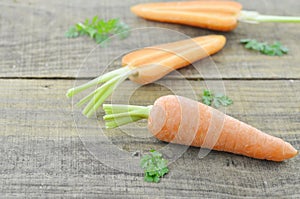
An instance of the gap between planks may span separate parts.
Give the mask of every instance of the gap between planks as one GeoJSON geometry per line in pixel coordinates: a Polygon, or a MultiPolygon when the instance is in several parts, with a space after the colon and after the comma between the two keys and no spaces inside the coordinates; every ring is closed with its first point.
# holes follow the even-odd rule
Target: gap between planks
{"type": "MultiPolygon", "coordinates": [[[[189,80],[193,81],[204,80],[212,80],[216,81],[221,80],[219,81],[228,80],[244,81],[242,80],[249,81],[270,81],[275,80],[273,81],[282,80],[300,80],[300,78],[296,78],[280,77],[279,78],[275,77],[265,78],[266,77],[259,78],[261,77],[247,77],[239,78],[241,77],[233,78],[232,77],[228,78],[224,77],[220,78],[213,78],[207,77],[209,78],[197,77],[187,77],[181,78],[183,77],[170,76],[172,77],[165,77],[162,79],[167,80],[189,80]]],[[[91,80],[97,77],[81,77],[77,78],[73,77],[49,77],[45,76],[37,77],[31,76],[33,77],[20,77],[14,76],[16,77],[0,77],[0,80],[91,80]]]]}

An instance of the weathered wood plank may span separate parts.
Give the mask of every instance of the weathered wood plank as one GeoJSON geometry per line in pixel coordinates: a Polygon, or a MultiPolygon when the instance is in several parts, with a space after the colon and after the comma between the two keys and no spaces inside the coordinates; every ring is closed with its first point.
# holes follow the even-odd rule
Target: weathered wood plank
{"type": "MultiPolygon", "coordinates": [[[[92,77],[101,72],[110,61],[126,52],[135,48],[158,43],[165,41],[176,40],[175,31],[192,37],[216,32],[201,29],[178,25],[158,23],[144,20],[137,17],[130,13],[129,6],[144,1],[119,1],[113,0],[91,1],[84,3],[80,1],[65,2],[57,1],[17,1],[5,0],[0,3],[2,9],[0,23],[0,77],[77,77],[79,69],[83,66],[90,68],[83,73],[79,73],[79,77],[92,77]],[[70,39],[64,38],[64,33],[69,26],[86,18],[98,15],[103,18],[120,17],[133,28],[150,27],[165,28],[165,31],[140,32],[121,42],[116,42],[106,49],[98,49],[88,56],[90,52],[96,47],[95,43],[86,38],[70,39]],[[87,61],[83,60],[88,57],[87,61]]],[[[300,78],[299,59],[299,46],[297,42],[299,33],[299,24],[273,24],[259,24],[258,25],[240,24],[236,30],[230,33],[224,33],[228,40],[226,48],[212,58],[217,65],[219,73],[215,72],[214,68],[206,66],[202,68],[205,78],[300,78]],[[245,50],[238,42],[242,38],[254,38],[265,41],[279,40],[291,49],[289,55],[280,58],[276,57],[269,57],[245,50]]],[[[246,9],[254,9],[267,14],[290,15],[299,15],[298,9],[300,2],[289,0],[284,3],[278,0],[252,1],[241,1],[246,9]]],[[[196,78],[201,77],[192,67],[181,70],[184,76],[196,78]]],[[[184,36],[177,35],[178,39],[184,36]]],[[[114,68],[119,67],[115,63],[114,68]]]]}
{"type": "MultiPolygon", "coordinates": [[[[88,143],[84,142],[83,136],[97,136],[101,128],[95,120],[82,118],[78,110],[72,111],[70,101],[64,97],[65,92],[74,82],[70,80],[0,80],[0,94],[1,112],[0,123],[2,127],[0,138],[0,188],[1,196],[28,196],[69,197],[73,196],[82,197],[98,197],[96,196],[123,198],[174,197],[268,197],[278,197],[283,195],[289,197],[296,197],[300,195],[299,188],[299,156],[284,163],[276,163],[251,159],[246,157],[220,152],[212,152],[202,159],[196,158],[200,149],[190,148],[178,159],[170,165],[171,172],[158,184],[145,183],[141,174],[130,174],[112,168],[88,151],[87,144],[108,148],[107,142],[95,140],[88,143]],[[81,119],[75,126],[72,115],[81,119]]],[[[227,109],[228,113],[269,133],[280,137],[290,142],[298,149],[300,148],[300,132],[299,95],[300,81],[223,81],[227,95],[234,99],[234,104],[227,109]]],[[[173,92],[182,93],[192,96],[185,84],[190,84],[197,94],[204,88],[204,83],[212,88],[219,85],[219,81],[182,81],[164,80],[158,83],[165,85],[165,88],[154,84],[139,88],[127,101],[126,96],[135,85],[127,80],[113,98],[113,102],[129,101],[130,103],[145,104],[152,103],[158,96],[173,92]]],[[[152,148],[161,148],[166,145],[147,135],[135,125],[130,125],[125,128],[105,132],[105,136],[119,149],[131,153],[135,151],[144,152],[152,148]]],[[[114,156],[107,152],[107,158],[117,162],[114,156]]]]}
{"type": "Polygon", "coordinates": [[[197,159],[198,149],[191,148],[174,163],[170,165],[170,173],[158,184],[146,183],[140,174],[126,174],[110,168],[104,165],[93,157],[84,147],[78,138],[64,138],[60,139],[31,137],[10,136],[6,137],[0,136],[1,171],[0,176],[0,191],[2,197],[14,196],[25,197],[84,197],[143,198],[177,197],[184,198],[217,198],[266,197],[272,198],[284,196],[290,198],[299,198],[299,157],[284,163],[276,163],[256,160],[224,153],[212,152],[203,159],[197,159]]]}
{"type": "MultiPolygon", "coordinates": [[[[195,36],[216,33],[211,31],[177,25],[156,23],[137,18],[129,12],[130,5],[143,1],[124,1],[108,0],[83,2],[79,0],[71,1],[20,1],[2,0],[0,4],[1,8],[0,21],[0,77],[7,79],[0,79],[0,123],[2,127],[0,133],[0,197],[101,197],[129,198],[190,197],[198,198],[209,197],[215,198],[268,197],[273,198],[282,197],[295,198],[300,197],[299,187],[300,183],[299,156],[284,163],[273,163],[221,152],[212,152],[203,159],[198,159],[199,148],[190,148],[177,160],[170,165],[171,172],[158,184],[145,183],[141,174],[126,173],[113,167],[90,151],[89,145],[104,148],[102,152],[112,162],[117,161],[117,157],[108,150],[111,145],[115,146],[121,151],[142,153],[152,148],[160,149],[167,145],[149,136],[146,129],[141,128],[146,123],[132,124],[116,130],[105,130],[103,135],[99,133],[103,126],[103,122],[98,123],[96,119],[87,119],[80,115],[80,108],[72,110],[71,101],[65,98],[65,91],[73,85],[74,81],[68,80],[29,80],[9,79],[13,77],[61,78],[92,77],[104,70],[106,65],[117,56],[134,48],[146,45],[180,39],[182,35],[175,34],[174,30],[190,36],[195,36]],[[132,27],[153,27],[171,29],[167,34],[157,30],[132,33],[131,37],[121,42],[114,41],[109,48],[103,49],[98,48],[88,55],[97,46],[87,38],[71,40],[64,38],[63,34],[68,27],[78,21],[96,15],[105,18],[120,17],[132,27]],[[107,144],[105,137],[112,142],[107,144]]],[[[191,67],[181,70],[158,82],[168,88],[152,84],[133,92],[134,84],[127,80],[111,99],[115,103],[150,104],[158,97],[172,92],[198,99],[205,85],[214,90],[224,91],[234,100],[234,104],[223,111],[268,133],[282,138],[291,143],[298,149],[300,148],[300,106],[300,80],[278,80],[281,79],[299,79],[299,45],[297,45],[299,30],[298,25],[284,24],[269,24],[253,25],[241,24],[234,32],[224,34],[229,39],[225,49],[211,58],[218,65],[214,68],[209,59],[198,62],[201,74],[191,67]],[[280,58],[263,56],[243,49],[238,43],[239,39],[248,37],[268,41],[279,40],[290,48],[290,54],[280,58]],[[241,81],[209,81],[210,78],[227,78],[252,79],[241,81]],[[203,78],[207,81],[188,81],[184,78],[194,79],[203,78]],[[271,81],[252,81],[258,79],[279,79],[271,81]]],[[[284,4],[278,0],[250,1],[242,0],[244,7],[250,10],[254,9],[266,14],[299,15],[299,2],[288,0],[284,4]]],[[[118,67],[120,60],[116,60],[105,70],[111,70],[118,67]]],[[[84,82],[77,80],[76,85],[84,82]]],[[[131,167],[129,163],[123,167],[131,167]]]]}
{"type": "MultiPolygon", "coordinates": [[[[234,104],[225,110],[228,114],[256,126],[269,133],[278,135],[293,134],[299,133],[300,123],[300,109],[299,105],[300,99],[299,91],[300,87],[300,81],[288,81],[284,80],[272,81],[213,81],[163,80],[153,84],[137,88],[138,85],[129,81],[124,82],[108,101],[114,103],[125,103],[146,105],[151,104],[160,96],[172,93],[196,99],[200,99],[200,94],[206,87],[204,84],[208,85],[210,89],[214,90],[225,91],[227,95],[233,99],[234,104]],[[223,89],[219,88],[224,85],[223,89]]],[[[67,89],[73,86],[74,81],[70,80],[0,80],[1,87],[0,88],[1,118],[0,123],[5,127],[0,134],[5,135],[17,135],[20,133],[31,134],[35,136],[58,136],[71,136],[75,135],[72,115],[80,116],[81,108],[74,107],[74,113],[71,106],[72,100],[65,97],[65,93],[67,89]],[[59,133],[56,128],[60,129],[59,133]]],[[[88,93],[87,92],[73,99],[75,104],[82,97],[88,93]]],[[[85,81],[78,81],[74,85],[83,83],[85,81]]],[[[84,122],[89,121],[87,118],[84,122]]],[[[103,114],[100,110],[99,114],[103,114]]]]}

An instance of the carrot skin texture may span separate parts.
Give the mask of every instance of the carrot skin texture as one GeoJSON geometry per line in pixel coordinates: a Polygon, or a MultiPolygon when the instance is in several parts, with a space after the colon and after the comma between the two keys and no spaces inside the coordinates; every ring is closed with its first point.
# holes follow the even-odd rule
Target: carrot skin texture
{"type": "Polygon", "coordinates": [[[145,84],[153,82],[161,78],[172,71],[186,66],[208,56],[216,53],[221,50],[224,46],[226,42],[226,38],[221,35],[208,35],[180,41],[146,48],[139,50],[135,51],[124,56],[122,60],[122,65],[126,65],[133,68],[137,69],[138,74],[130,76],[129,78],[136,83],[145,84]]]}
{"type": "Polygon", "coordinates": [[[237,17],[242,8],[241,4],[236,2],[222,1],[194,1],[190,2],[168,2],[160,3],[141,4],[131,7],[131,11],[138,16],[146,19],[151,20],[162,22],[174,23],[187,25],[215,30],[222,31],[230,31],[236,28],[238,23],[237,17]]]}
{"type": "Polygon", "coordinates": [[[226,13],[237,14],[241,11],[242,7],[240,3],[232,1],[185,1],[181,2],[165,2],[149,3],[139,4],[131,7],[131,9],[136,10],[144,8],[152,9],[165,10],[176,10],[193,11],[197,12],[201,11],[210,12],[219,12],[226,13]]]}
{"type": "Polygon", "coordinates": [[[187,25],[197,27],[214,30],[227,32],[232,30],[237,27],[238,23],[236,16],[229,15],[225,14],[220,14],[216,15],[215,13],[211,12],[203,12],[199,13],[195,12],[180,11],[164,10],[158,10],[144,9],[138,12],[135,12],[137,15],[146,19],[155,21],[171,23],[187,25]]]}
{"type": "MultiPolygon", "coordinates": [[[[193,48],[198,47],[198,48],[205,44],[209,43],[213,40],[219,39],[221,43],[226,41],[225,37],[221,35],[209,35],[205,36],[202,36],[189,39],[182,40],[174,42],[157,45],[148,47],[134,51],[125,55],[122,59],[122,65],[125,66],[140,67],[151,62],[155,62],[155,60],[159,58],[160,59],[167,56],[172,55],[170,54],[180,53],[185,50],[193,48]]],[[[211,46],[217,48],[219,47],[217,46],[211,46]]]]}
{"type": "Polygon", "coordinates": [[[213,108],[203,104],[183,97],[170,95],[162,97],[156,100],[148,118],[148,129],[155,137],[162,141],[213,149],[220,151],[224,151],[259,159],[263,159],[275,161],[282,161],[293,157],[297,155],[298,151],[288,143],[279,138],[267,134],[251,126],[229,116],[213,108]],[[213,131],[208,134],[209,128],[218,130],[220,128],[220,133],[213,131]]]}

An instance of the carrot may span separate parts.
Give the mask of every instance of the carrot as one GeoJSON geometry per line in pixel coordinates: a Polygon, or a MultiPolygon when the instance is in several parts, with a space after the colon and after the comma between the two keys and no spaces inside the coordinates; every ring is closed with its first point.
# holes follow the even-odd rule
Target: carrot
{"type": "Polygon", "coordinates": [[[106,123],[106,128],[112,128],[142,119],[148,119],[148,129],[156,138],[162,141],[192,146],[212,149],[220,151],[224,151],[259,159],[263,159],[275,161],[282,161],[293,157],[297,155],[298,151],[288,143],[279,138],[267,134],[249,125],[237,120],[207,105],[179,96],[170,95],[158,98],[152,106],[111,105],[105,104],[102,106],[107,114],[103,117],[106,123]]]}
{"type": "Polygon", "coordinates": [[[145,9],[142,13],[140,12],[135,12],[135,14],[147,19],[162,22],[175,23],[187,25],[204,28],[213,30],[224,31],[230,31],[236,28],[237,24],[237,20],[236,17],[229,14],[219,13],[218,14],[211,12],[192,12],[184,11],[162,10],[150,10],[152,9],[147,10],[145,9]]]}
{"type": "Polygon", "coordinates": [[[174,70],[190,65],[190,64],[215,53],[222,49],[226,41],[226,37],[219,35],[208,35],[165,44],[145,48],[129,53],[122,58],[122,63],[123,67],[100,76],[87,83],[77,87],[69,89],[67,92],[67,97],[71,97],[78,93],[83,91],[98,84],[103,83],[99,88],[92,92],[77,103],[78,107],[88,102],[82,113],[88,117],[91,116],[111,94],[115,90],[117,86],[127,78],[129,78],[133,81],[142,84],[147,84],[161,78],[174,70]]]}
{"type": "Polygon", "coordinates": [[[137,15],[146,19],[158,21],[163,22],[176,23],[188,25],[210,29],[215,30],[225,31],[229,31],[233,29],[237,26],[237,20],[236,16],[240,11],[242,7],[241,4],[235,2],[219,1],[191,1],[187,2],[172,2],[141,4],[131,7],[131,11],[137,15]]]}
{"type": "Polygon", "coordinates": [[[231,1],[183,1],[181,2],[172,2],[154,3],[150,3],[140,4],[132,7],[132,11],[138,11],[145,8],[148,8],[160,10],[170,10],[189,11],[200,12],[202,11],[207,12],[211,11],[212,12],[221,12],[233,14],[238,14],[242,8],[242,5],[239,3],[231,1]]]}
{"type": "Polygon", "coordinates": [[[186,66],[210,55],[214,54],[220,50],[225,45],[226,39],[224,36],[218,35],[201,36],[191,40],[190,39],[177,42],[166,45],[156,46],[149,49],[146,48],[140,51],[137,51],[124,56],[122,60],[123,64],[135,67],[138,66],[138,75],[133,75],[129,78],[133,81],[141,84],[145,84],[153,82],[161,78],[172,71],[186,66]],[[160,56],[153,58],[153,54],[158,53],[160,56]],[[145,54],[145,56],[140,56],[141,53],[145,54]]]}
{"type": "Polygon", "coordinates": [[[300,22],[300,17],[274,16],[260,15],[259,13],[251,11],[243,11],[241,3],[230,1],[207,1],[203,0],[203,1],[170,2],[163,2],[151,3],[139,4],[131,7],[131,11],[138,16],[146,19],[151,20],[162,22],[175,23],[187,25],[221,31],[230,31],[236,28],[238,24],[238,21],[253,23],[266,22],[300,22]]]}

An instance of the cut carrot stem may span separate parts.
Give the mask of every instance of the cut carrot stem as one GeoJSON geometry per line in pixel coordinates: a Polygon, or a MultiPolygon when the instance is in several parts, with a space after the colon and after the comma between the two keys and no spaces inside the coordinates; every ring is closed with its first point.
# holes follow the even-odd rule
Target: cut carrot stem
{"type": "Polygon", "coordinates": [[[108,81],[92,93],[92,99],[83,111],[83,114],[89,117],[99,108],[106,99],[106,98],[110,96],[115,89],[127,78],[132,74],[134,73],[134,70],[129,70],[128,72],[121,75],[115,77],[108,81]]]}
{"type": "Polygon", "coordinates": [[[133,122],[143,119],[147,119],[149,115],[150,110],[152,109],[152,105],[145,107],[146,106],[141,106],[121,105],[115,105],[103,104],[103,109],[107,115],[103,117],[106,122],[106,124],[105,122],[106,128],[113,128],[133,122]]]}
{"type": "Polygon", "coordinates": [[[124,80],[128,78],[136,83],[147,84],[155,81],[163,77],[172,71],[189,65],[192,63],[215,53],[222,49],[226,41],[226,37],[219,35],[208,35],[164,44],[148,47],[129,53],[122,58],[122,65],[125,67],[104,74],[84,84],[74,88],[69,89],[67,92],[67,97],[71,97],[85,90],[102,84],[101,86],[97,88],[78,102],[76,105],[79,107],[87,103],[87,104],[82,113],[88,117],[92,116],[95,112],[102,104],[124,80]]]}
{"type": "Polygon", "coordinates": [[[116,76],[123,75],[121,74],[128,72],[130,69],[128,67],[125,67],[118,69],[105,74],[98,77],[94,79],[93,80],[81,85],[77,87],[72,88],[68,90],[66,95],[67,97],[71,97],[78,93],[79,93],[91,87],[98,85],[98,84],[106,82],[112,78],[116,76]]]}
{"type": "Polygon", "coordinates": [[[158,139],[162,141],[192,146],[212,149],[220,151],[224,151],[243,155],[254,158],[276,161],[282,161],[296,156],[298,153],[296,149],[288,143],[279,138],[267,134],[251,126],[229,116],[211,107],[196,101],[191,100],[180,96],[169,95],[158,98],[155,102],[153,106],[110,105],[103,104],[103,108],[106,114],[103,118],[106,124],[106,128],[115,128],[119,126],[143,119],[148,119],[148,130],[158,139]]]}
{"type": "Polygon", "coordinates": [[[144,106],[125,105],[121,105],[113,104],[115,105],[107,104],[103,104],[103,111],[104,109],[106,113],[110,114],[114,114],[127,112],[134,111],[141,108],[142,108],[143,110],[144,106]]]}
{"type": "Polygon", "coordinates": [[[250,23],[272,22],[296,23],[300,22],[300,17],[284,16],[261,15],[257,12],[250,11],[246,11],[242,10],[242,6],[240,3],[232,1],[207,1],[194,1],[172,2],[165,2],[149,3],[139,4],[131,7],[131,11],[138,16],[146,19],[155,21],[180,24],[187,25],[204,28],[221,31],[230,31],[236,28],[238,24],[238,21],[250,23]]]}
{"type": "Polygon", "coordinates": [[[254,23],[267,22],[273,22],[290,23],[300,23],[300,17],[284,16],[263,15],[262,15],[257,12],[253,11],[241,11],[238,17],[238,20],[242,22],[254,23]]]}

